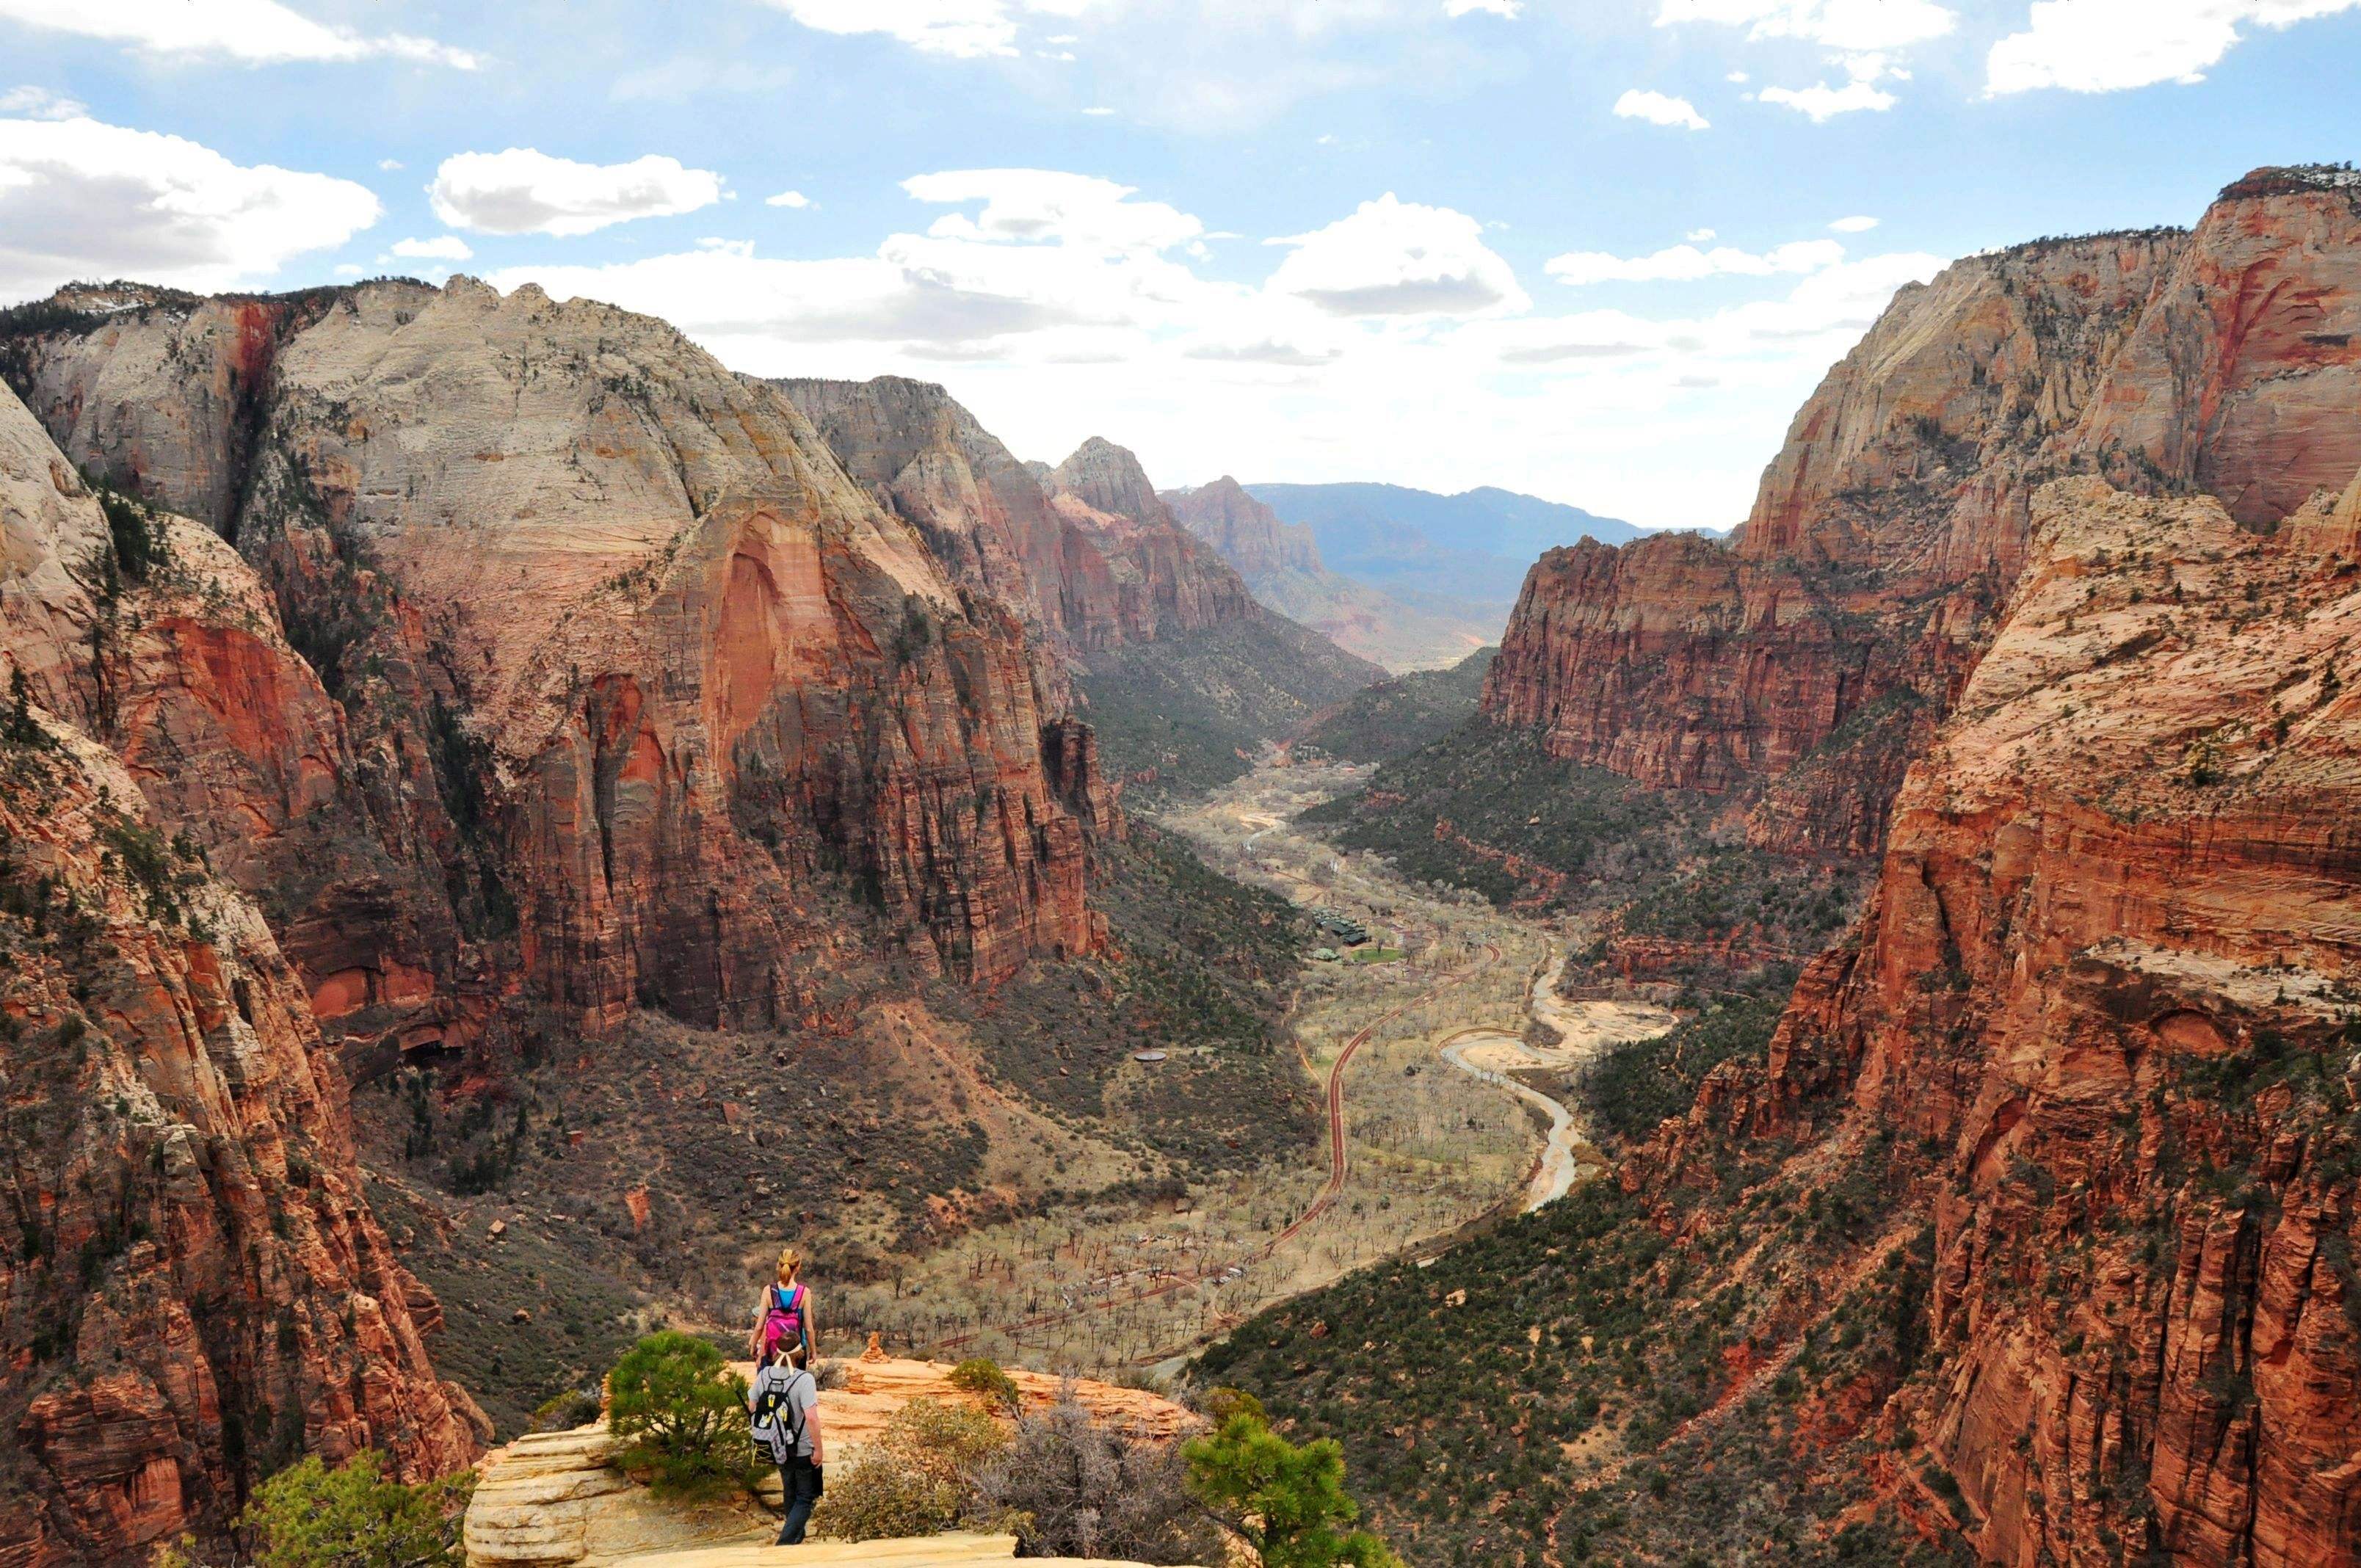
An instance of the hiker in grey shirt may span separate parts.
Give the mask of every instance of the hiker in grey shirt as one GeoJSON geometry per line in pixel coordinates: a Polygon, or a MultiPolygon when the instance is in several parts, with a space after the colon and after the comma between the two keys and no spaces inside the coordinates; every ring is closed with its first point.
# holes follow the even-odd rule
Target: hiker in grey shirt
{"type": "Polygon", "coordinates": [[[815,1376],[804,1366],[807,1352],[801,1343],[788,1343],[763,1362],[748,1394],[755,1442],[765,1449],[780,1471],[785,1512],[777,1545],[803,1543],[807,1522],[823,1490],[824,1448],[815,1376]]]}

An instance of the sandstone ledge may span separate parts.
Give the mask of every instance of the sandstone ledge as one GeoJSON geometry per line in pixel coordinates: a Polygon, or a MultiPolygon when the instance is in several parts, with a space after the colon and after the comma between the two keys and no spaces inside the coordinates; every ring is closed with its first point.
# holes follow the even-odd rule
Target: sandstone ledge
{"type": "MultiPolygon", "coordinates": [[[[818,1543],[774,1555],[763,1548],[775,1533],[776,1479],[768,1480],[762,1501],[743,1497],[695,1508],[663,1503],[609,1464],[612,1442],[603,1421],[567,1431],[530,1434],[485,1457],[463,1535],[469,1568],[598,1568],[629,1563],[636,1568],[748,1568],[770,1561],[928,1565],[1013,1557],[1011,1538],[948,1537],[900,1543],[818,1543]],[[837,1556],[890,1545],[904,1554],[837,1556]]],[[[976,1402],[950,1383],[950,1365],[879,1356],[849,1363],[844,1387],[822,1391],[819,1409],[831,1467],[840,1466],[876,1436],[895,1412],[917,1398],[976,1402]]],[[[1198,1423],[1191,1412],[1153,1394],[1092,1380],[1075,1380],[1075,1395],[1099,1422],[1160,1441],[1179,1436],[1198,1423]]],[[[1040,1373],[1008,1371],[1027,1408],[1041,1409],[1055,1401],[1061,1380],[1040,1373]]]]}

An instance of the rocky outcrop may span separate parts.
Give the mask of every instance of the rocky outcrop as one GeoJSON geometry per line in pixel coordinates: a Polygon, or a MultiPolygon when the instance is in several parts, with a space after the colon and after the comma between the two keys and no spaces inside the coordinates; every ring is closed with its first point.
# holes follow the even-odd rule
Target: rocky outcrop
{"type": "Polygon", "coordinates": [[[131,1557],[181,1531],[220,1530],[259,1476],[301,1451],[336,1459],[374,1447],[405,1477],[446,1473],[475,1454],[470,1401],[437,1381],[420,1336],[434,1299],[400,1265],[363,1200],[340,1068],[313,1020],[306,987],[254,905],[227,878],[269,866],[271,832],[313,809],[336,761],[333,716],[279,633],[267,597],[236,554],[194,523],[121,510],[115,527],[11,394],[0,392],[0,661],[27,700],[0,702],[0,1069],[12,1115],[0,1196],[16,1245],[0,1268],[0,1561],[30,1565],[131,1557]],[[200,830],[216,813],[246,815],[250,842],[212,850],[200,830]]]}
{"type": "MultiPolygon", "coordinates": [[[[777,390],[738,379],[662,324],[588,302],[558,306],[530,288],[506,298],[462,278],[446,289],[373,284],[308,304],[278,332],[240,454],[203,420],[128,434],[120,366],[190,367],[180,378],[203,382],[239,303],[157,304],[15,346],[15,370],[81,457],[152,499],[172,500],[186,478],[243,464],[231,536],[269,574],[291,631],[356,718],[353,748],[378,760],[393,820],[379,835],[418,849],[439,874],[379,879],[343,878],[289,923],[328,934],[312,979],[337,1006],[430,981],[441,992],[468,974],[521,973],[566,1014],[598,1029],[650,1003],[694,1021],[765,1026],[802,1015],[830,947],[857,935],[864,905],[881,939],[929,966],[988,981],[1038,955],[1089,951],[1101,938],[1084,895],[1089,848],[1072,806],[1100,788],[1085,777],[1049,783],[1044,748],[1088,760],[1045,707],[1016,608],[974,594],[902,517],[883,511],[777,390]],[[438,953],[402,953],[396,934],[437,927],[438,953]],[[105,381],[113,401],[68,393],[105,381]]],[[[979,543],[967,563],[979,583],[1019,557],[979,543]]]]}
{"type": "Polygon", "coordinates": [[[1212,483],[1189,490],[1169,492],[1163,498],[1174,517],[1197,536],[1212,545],[1250,581],[1262,575],[1279,572],[1317,573],[1323,569],[1309,526],[1287,524],[1268,506],[1252,497],[1232,477],[1224,476],[1212,483]]]}
{"type": "MultiPolygon", "coordinates": [[[[1093,436],[1054,471],[1052,504],[1102,560],[1126,641],[1146,641],[1199,631],[1216,625],[1255,619],[1259,612],[1243,579],[1214,550],[1181,526],[1158,494],[1132,452],[1093,436]]],[[[1099,575],[1085,563],[1080,576],[1095,582],[1099,575]]]]}
{"type": "Polygon", "coordinates": [[[1486,710],[1499,721],[1539,728],[1554,753],[1661,784],[1758,797],[1749,836],[1760,846],[1799,852],[1874,848],[1901,772],[1975,665],[2027,549],[2031,495],[2056,474],[2092,470],[2139,490],[2219,488],[2243,521],[2276,518],[2361,464],[2361,424],[2351,419],[2361,307],[2361,223],[2349,189],[2314,171],[2266,171],[2229,188],[2197,228],[2044,242],[1960,261],[1927,286],[1907,288],[1799,412],[1733,545],[1675,536],[1549,553],[1530,576],[1487,687],[1486,710]]]}
{"type": "MultiPolygon", "coordinates": [[[[464,1525],[468,1568],[598,1568],[662,1552],[678,1552],[748,1541],[767,1542],[776,1535],[776,1524],[746,1498],[690,1510],[661,1503],[609,1464],[613,1443],[602,1421],[569,1431],[529,1435],[488,1456],[464,1525]]],[[[950,1365],[879,1356],[848,1363],[843,1386],[820,1392],[818,1415],[836,1475],[906,1404],[922,1399],[986,1407],[986,1401],[952,1387],[950,1365]]],[[[1008,1372],[1027,1409],[1042,1409],[1068,1387],[1098,1423],[1150,1440],[1170,1441],[1196,1428],[1198,1420],[1183,1408],[1153,1395],[1090,1379],[1062,1380],[1020,1368],[1008,1372]]],[[[974,1557],[1011,1556],[1014,1540],[1000,1538],[1005,1544],[974,1557]]],[[[778,1485],[772,1479],[764,1489],[775,1507],[778,1485]]],[[[903,1549],[915,1556],[927,1543],[910,1541],[903,1549]]]]}
{"type": "MultiPolygon", "coordinates": [[[[1093,628],[1111,619],[1112,606],[1095,602],[1087,575],[1069,592],[1065,562],[1071,525],[1056,512],[1039,481],[940,386],[888,377],[862,382],[785,378],[770,382],[804,412],[852,477],[919,528],[933,553],[960,583],[1017,611],[1032,637],[1054,653],[1089,645],[1093,628]]],[[[1043,667],[1061,681],[1063,662],[1052,656],[1043,667]]]]}
{"type": "Polygon", "coordinates": [[[1856,938],[1814,962],[1759,1069],[1719,1069],[1692,1113],[1635,1161],[1626,1183],[1644,1191],[1731,1135],[1844,1139],[1849,1126],[1935,1151],[1936,1169],[1916,1201],[1934,1233],[1928,1359],[1883,1409],[1881,1431],[1914,1435],[1961,1495],[1956,1526],[1984,1563],[2116,1563],[2149,1552],[2175,1563],[2286,1565],[2361,1561],[2361,1356],[2353,1082],[2361,1039],[2361,606],[2354,559],[2301,526],[2257,535],[2211,498],[2143,499],[2076,478],[2040,492],[2027,568],[1957,710],[1901,790],[1881,879],[1856,938]]]}

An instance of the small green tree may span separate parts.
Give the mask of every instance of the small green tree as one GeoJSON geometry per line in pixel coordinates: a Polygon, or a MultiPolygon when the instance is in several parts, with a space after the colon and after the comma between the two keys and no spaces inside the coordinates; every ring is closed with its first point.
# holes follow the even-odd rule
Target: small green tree
{"type": "Polygon", "coordinates": [[[953,1387],[984,1399],[995,1409],[1013,1415],[1022,1409],[1022,1396],[1015,1381],[996,1362],[985,1357],[974,1357],[960,1362],[948,1377],[953,1387]]]}
{"type": "Polygon", "coordinates": [[[1327,1438],[1299,1446],[1273,1432],[1258,1416],[1238,1409],[1224,1418],[1214,1433],[1190,1441],[1183,1450],[1193,1492],[1228,1529],[1255,1552],[1265,1568],[1402,1568],[1400,1558],[1375,1534],[1352,1528],[1360,1510],[1345,1491],[1342,1446],[1327,1438]]]}
{"type": "Polygon", "coordinates": [[[462,1519],[476,1480],[472,1472],[412,1486],[386,1478],[376,1453],[365,1450],[339,1468],[330,1469],[316,1456],[309,1456],[262,1483],[238,1518],[239,1527],[251,1534],[256,1568],[463,1568],[462,1519]]]}
{"type": "Polygon", "coordinates": [[[7,704],[0,711],[0,740],[17,746],[34,749],[47,749],[51,740],[31,713],[31,700],[27,678],[21,665],[13,665],[10,670],[7,704]]]}
{"type": "Polygon", "coordinates": [[[609,1428],[619,1446],[610,1463],[628,1471],[652,1471],[652,1487],[661,1496],[699,1500],[752,1484],[756,1473],[749,1433],[745,1380],[728,1368],[719,1351],[701,1339],[675,1331],[663,1331],[642,1338],[609,1373],[609,1428]]]}

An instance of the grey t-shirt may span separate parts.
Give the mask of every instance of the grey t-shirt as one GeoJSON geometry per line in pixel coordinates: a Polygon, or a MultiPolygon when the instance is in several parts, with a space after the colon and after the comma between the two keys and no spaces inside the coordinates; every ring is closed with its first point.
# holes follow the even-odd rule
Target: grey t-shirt
{"type": "Polygon", "coordinates": [[[751,1402],[758,1413],[766,1408],[766,1394],[778,1403],[774,1420],[765,1423],[756,1420],[756,1436],[768,1443],[774,1462],[784,1464],[790,1455],[789,1442],[793,1439],[793,1453],[808,1458],[813,1451],[809,1416],[817,1405],[817,1381],[807,1371],[796,1370],[781,1359],[759,1369],[751,1391],[751,1402]]]}

